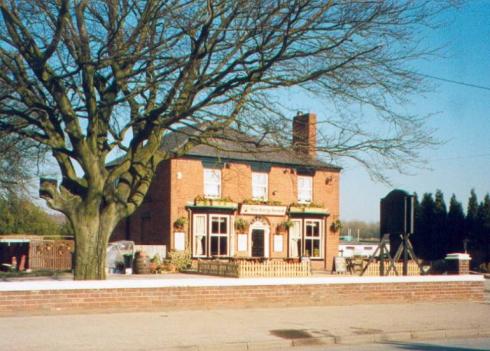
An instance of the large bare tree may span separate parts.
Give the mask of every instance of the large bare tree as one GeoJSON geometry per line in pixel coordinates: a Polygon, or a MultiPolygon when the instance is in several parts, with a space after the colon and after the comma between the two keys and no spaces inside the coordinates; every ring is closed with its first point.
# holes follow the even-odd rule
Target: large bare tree
{"type": "Polygon", "coordinates": [[[158,164],[163,160],[183,153],[192,145],[208,142],[224,127],[242,128],[268,142],[290,141],[284,135],[287,110],[279,108],[275,101],[281,89],[312,94],[340,108],[345,113],[320,120],[318,151],[330,157],[350,156],[370,167],[382,165],[396,167],[416,158],[416,150],[432,141],[418,117],[400,113],[395,106],[422,88],[421,78],[407,69],[406,63],[427,53],[414,39],[422,26],[428,25],[441,8],[429,1],[299,0],[146,0],[23,0],[0,0],[0,83],[6,88],[0,97],[0,129],[48,146],[61,171],[62,182],[41,181],[41,193],[51,208],[64,212],[74,227],[76,244],[75,279],[104,279],[106,247],[112,231],[119,221],[134,212],[142,202],[158,164]],[[169,153],[160,148],[164,136],[182,126],[192,131],[188,141],[169,153]],[[349,108],[353,104],[371,109],[380,123],[374,131],[365,128],[366,118],[349,108]],[[119,162],[109,163],[117,155],[119,162]]]}

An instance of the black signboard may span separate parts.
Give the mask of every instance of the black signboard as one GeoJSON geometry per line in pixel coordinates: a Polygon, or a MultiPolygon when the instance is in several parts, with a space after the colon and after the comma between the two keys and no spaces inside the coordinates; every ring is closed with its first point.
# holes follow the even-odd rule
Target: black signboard
{"type": "Polygon", "coordinates": [[[414,230],[414,196],[409,194],[405,191],[396,189],[392,191],[385,197],[381,199],[380,208],[380,232],[381,236],[384,234],[411,234],[414,230]]]}

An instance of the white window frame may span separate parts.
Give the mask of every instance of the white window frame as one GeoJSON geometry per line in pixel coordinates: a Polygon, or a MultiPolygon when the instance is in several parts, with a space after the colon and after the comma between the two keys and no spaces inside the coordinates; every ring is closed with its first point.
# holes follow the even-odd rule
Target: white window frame
{"type": "Polygon", "coordinates": [[[311,176],[298,176],[297,184],[298,198],[298,202],[301,203],[311,203],[313,199],[313,177],[311,176]]]}
{"type": "Polygon", "coordinates": [[[206,244],[208,242],[207,237],[207,215],[205,214],[194,214],[193,217],[193,227],[192,225],[193,231],[193,257],[207,257],[208,247],[203,248],[203,254],[198,256],[197,251],[197,247],[198,237],[201,236],[205,236],[205,240],[206,244]],[[198,219],[204,219],[204,225],[202,228],[198,227],[197,223],[198,219]],[[202,232],[199,231],[202,230],[202,232]]]}
{"type": "Polygon", "coordinates": [[[268,199],[268,173],[264,172],[252,172],[252,199],[254,200],[267,201],[268,199]],[[261,193],[264,195],[262,196],[257,196],[257,193],[261,193]],[[263,180],[262,181],[262,183],[259,183],[259,180],[263,180]],[[264,178],[266,182],[263,182],[264,178]],[[256,193],[256,190],[260,190],[258,191],[256,193]]]}
{"type": "Polygon", "coordinates": [[[204,197],[207,198],[220,198],[221,196],[221,171],[220,169],[210,168],[204,168],[204,197]],[[208,186],[212,186],[213,188],[217,185],[218,193],[216,194],[210,193],[208,186]],[[218,175],[218,180],[217,183],[214,179],[214,175],[218,175]]]}
{"type": "MultiPolygon", "coordinates": [[[[230,217],[231,216],[227,215],[209,214],[208,233],[208,257],[228,257],[230,256],[230,244],[231,239],[230,230],[230,217]],[[221,255],[215,255],[213,256],[211,250],[211,243],[212,237],[226,237],[227,239],[227,252],[225,255],[219,254],[221,255]],[[226,220],[226,233],[213,234],[212,229],[213,218],[225,218],[226,220]]],[[[219,246],[218,244],[218,248],[219,250],[219,246]]]]}
{"type": "Polygon", "coordinates": [[[297,258],[301,257],[302,251],[301,253],[302,247],[302,220],[300,219],[290,219],[293,224],[289,229],[289,257],[292,258],[297,258]],[[297,244],[296,240],[299,240],[300,244],[300,248],[298,250],[297,255],[293,255],[293,246],[297,244]],[[293,231],[297,231],[296,233],[293,231]]]}
{"type": "Polygon", "coordinates": [[[306,244],[307,240],[312,240],[319,241],[319,256],[313,256],[313,252],[311,252],[309,257],[312,259],[320,259],[324,258],[323,251],[324,244],[323,225],[323,221],[320,219],[316,219],[306,218],[304,219],[303,228],[303,243],[302,248],[303,252],[303,256],[305,256],[305,253],[307,245],[306,244]],[[318,223],[319,236],[318,237],[314,236],[307,236],[307,228],[308,222],[318,223]]]}

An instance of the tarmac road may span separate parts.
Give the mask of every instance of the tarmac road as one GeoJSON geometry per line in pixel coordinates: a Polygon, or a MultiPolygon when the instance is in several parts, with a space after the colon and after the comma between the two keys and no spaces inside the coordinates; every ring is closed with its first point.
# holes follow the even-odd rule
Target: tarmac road
{"type": "Polygon", "coordinates": [[[457,337],[470,338],[479,336],[490,337],[490,303],[437,303],[433,304],[400,304],[283,308],[159,312],[149,313],[129,313],[9,317],[0,318],[0,350],[102,350],[106,351],[143,350],[189,351],[220,350],[286,349],[292,346],[311,346],[319,343],[337,347],[333,344],[359,344],[354,349],[366,349],[360,345],[388,339],[402,341],[398,348],[407,347],[421,340],[457,337]]]}
{"type": "Polygon", "coordinates": [[[433,340],[431,340],[412,342],[395,342],[378,344],[362,345],[328,346],[318,347],[302,347],[294,348],[294,351],[355,351],[359,350],[368,351],[403,351],[405,350],[414,351],[477,351],[490,350],[490,338],[470,338],[468,339],[433,340]]]}

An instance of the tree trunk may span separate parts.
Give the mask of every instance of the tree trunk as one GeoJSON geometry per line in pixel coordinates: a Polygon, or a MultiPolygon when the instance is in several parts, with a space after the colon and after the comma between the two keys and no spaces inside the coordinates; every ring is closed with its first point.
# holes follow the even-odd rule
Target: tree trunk
{"type": "Polygon", "coordinates": [[[117,223],[117,216],[113,213],[100,213],[97,211],[82,211],[76,214],[75,218],[71,218],[72,223],[75,236],[75,249],[74,280],[102,280],[106,279],[106,254],[109,238],[117,223]]]}

